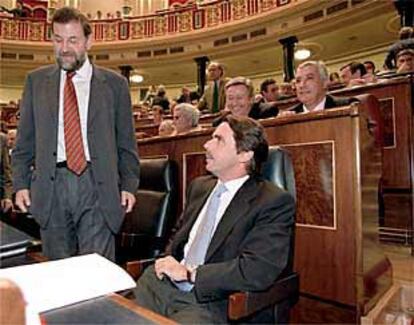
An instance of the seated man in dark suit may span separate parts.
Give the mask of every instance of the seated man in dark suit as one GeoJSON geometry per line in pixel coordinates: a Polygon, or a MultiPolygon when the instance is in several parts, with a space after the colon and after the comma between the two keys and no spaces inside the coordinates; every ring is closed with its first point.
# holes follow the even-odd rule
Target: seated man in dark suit
{"type": "Polygon", "coordinates": [[[238,290],[265,290],[280,276],[285,274],[288,260],[290,242],[294,225],[295,202],[292,196],[259,176],[260,165],[267,159],[268,147],[263,127],[252,119],[228,115],[224,119],[204,146],[206,150],[206,169],[214,175],[201,177],[192,182],[187,192],[187,202],[181,217],[181,226],[175,234],[167,250],[167,256],[156,261],[154,266],[149,267],[140,278],[134,291],[137,303],[156,312],[182,323],[226,323],[228,295],[238,290]]]}
{"type": "Polygon", "coordinates": [[[279,87],[274,79],[265,79],[260,86],[260,94],[256,95],[254,103],[251,111],[256,111],[261,112],[261,115],[270,115],[268,117],[272,117],[277,115],[278,111],[277,102],[279,95],[279,87]]]}
{"type": "Polygon", "coordinates": [[[222,115],[215,119],[212,123],[213,126],[217,126],[226,115],[230,114],[234,116],[245,117],[249,117],[255,119],[262,119],[276,116],[280,110],[274,105],[270,105],[258,103],[254,103],[254,89],[250,79],[243,77],[236,77],[229,80],[225,85],[226,101],[226,105],[222,115]]]}
{"type": "Polygon", "coordinates": [[[319,111],[332,108],[349,105],[353,100],[349,98],[338,98],[327,94],[327,89],[329,81],[329,74],[327,69],[323,62],[319,61],[306,61],[298,66],[296,73],[296,81],[297,97],[300,103],[289,110],[280,114],[280,116],[295,113],[301,113],[319,111]]]}

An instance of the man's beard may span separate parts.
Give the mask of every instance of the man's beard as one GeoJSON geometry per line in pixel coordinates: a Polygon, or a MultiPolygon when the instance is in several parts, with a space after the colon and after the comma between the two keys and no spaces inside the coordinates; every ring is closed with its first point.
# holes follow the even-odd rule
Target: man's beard
{"type": "Polygon", "coordinates": [[[86,57],[85,53],[84,53],[80,55],[76,55],[74,52],[73,55],[75,57],[75,61],[73,62],[64,62],[62,58],[62,54],[60,53],[59,52],[56,56],[56,59],[58,64],[60,68],[66,71],[74,71],[78,70],[82,66],[86,59],[86,57]]]}

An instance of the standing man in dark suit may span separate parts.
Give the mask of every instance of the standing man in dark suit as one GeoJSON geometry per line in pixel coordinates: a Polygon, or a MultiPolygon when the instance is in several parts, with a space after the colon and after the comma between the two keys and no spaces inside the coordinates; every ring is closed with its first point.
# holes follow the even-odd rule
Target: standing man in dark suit
{"type": "Polygon", "coordinates": [[[314,112],[337,107],[349,105],[353,100],[349,98],[337,98],[326,93],[329,82],[329,73],[324,63],[320,61],[306,61],[298,66],[295,76],[297,97],[300,103],[289,110],[284,112],[280,112],[279,115],[282,116],[294,113],[314,112]]]}
{"type": "Polygon", "coordinates": [[[156,312],[182,323],[226,323],[228,296],[235,291],[244,290],[265,290],[281,275],[286,272],[289,254],[289,247],[294,225],[295,204],[292,196],[259,176],[260,165],[267,159],[268,147],[263,128],[259,123],[249,118],[228,115],[213,133],[212,138],[204,146],[206,150],[206,169],[214,175],[197,178],[188,188],[186,204],[181,218],[182,225],[175,235],[167,250],[167,256],[156,261],[154,266],[149,267],[138,281],[135,293],[137,303],[156,312]]]}
{"type": "Polygon", "coordinates": [[[21,114],[16,145],[12,155],[13,167],[13,183],[16,194],[16,204],[24,212],[29,211],[40,225],[44,255],[51,259],[63,258],[78,254],[96,252],[110,259],[114,260],[114,235],[120,228],[125,212],[130,212],[135,202],[135,192],[138,186],[139,166],[132,116],[130,95],[126,79],[118,74],[91,64],[86,53],[92,43],[91,27],[85,16],[75,9],[66,7],[57,10],[52,20],[52,39],[58,65],[44,67],[30,73],[27,78],[21,104],[21,114]]]}

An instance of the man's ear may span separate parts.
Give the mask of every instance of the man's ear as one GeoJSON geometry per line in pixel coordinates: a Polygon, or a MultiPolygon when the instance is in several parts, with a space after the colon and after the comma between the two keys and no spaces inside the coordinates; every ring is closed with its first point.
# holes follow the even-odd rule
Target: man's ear
{"type": "Polygon", "coordinates": [[[243,151],[238,154],[239,156],[239,162],[243,163],[247,163],[248,162],[252,159],[254,155],[253,151],[249,150],[251,151],[243,151]]]}
{"type": "Polygon", "coordinates": [[[329,79],[326,79],[323,83],[323,89],[328,90],[329,83],[329,79]]]}
{"type": "Polygon", "coordinates": [[[87,38],[86,45],[87,50],[89,50],[91,48],[93,41],[93,37],[91,33],[87,38]]]}

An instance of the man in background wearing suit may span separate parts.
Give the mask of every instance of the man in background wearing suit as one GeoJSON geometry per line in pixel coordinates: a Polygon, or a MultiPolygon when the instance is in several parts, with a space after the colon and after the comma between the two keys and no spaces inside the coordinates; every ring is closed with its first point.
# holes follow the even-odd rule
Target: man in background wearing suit
{"type": "Polygon", "coordinates": [[[225,85],[228,80],[227,78],[224,78],[224,67],[220,63],[216,62],[211,62],[208,67],[207,71],[209,82],[205,89],[204,93],[199,102],[198,107],[200,111],[207,111],[211,113],[216,113],[224,109],[226,101],[225,85]]]}
{"type": "Polygon", "coordinates": [[[235,291],[244,290],[265,290],[281,275],[285,274],[288,261],[290,242],[294,225],[295,202],[292,196],[259,176],[261,164],[267,159],[268,147],[263,128],[258,122],[246,117],[237,117],[229,115],[225,117],[204,146],[206,150],[206,169],[215,176],[202,176],[192,182],[187,192],[186,206],[180,219],[182,224],[175,234],[167,250],[167,256],[156,260],[155,265],[148,267],[138,281],[134,293],[138,304],[182,323],[226,323],[228,296],[235,291]]]}
{"type": "Polygon", "coordinates": [[[86,53],[92,45],[91,27],[85,16],[75,9],[66,7],[57,10],[52,20],[53,42],[57,64],[38,69],[28,74],[21,104],[21,114],[16,145],[12,153],[13,183],[16,194],[16,204],[24,212],[30,212],[40,225],[43,252],[49,259],[54,259],[95,252],[113,260],[115,256],[114,234],[120,229],[125,212],[130,212],[135,202],[135,193],[138,187],[139,165],[133,125],[130,96],[127,80],[118,74],[91,64],[86,53]]]}
{"type": "Polygon", "coordinates": [[[8,150],[7,143],[6,135],[0,132],[0,206],[0,212],[6,212],[10,210],[13,206],[12,201],[12,183],[11,170],[8,150]]]}
{"type": "Polygon", "coordinates": [[[288,114],[292,112],[297,113],[313,112],[348,105],[353,101],[349,98],[338,98],[327,94],[327,89],[329,81],[329,73],[324,63],[320,61],[306,61],[298,66],[295,76],[297,97],[300,103],[288,111],[282,112],[281,111],[280,116],[288,114]]]}
{"type": "Polygon", "coordinates": [[[269,105],[266,103],[254,102],[254,88],[250,79],[243,77],[236,77],[229,80],[225,85],[226,97],[226,104],[225,108],[220,116],[213,120],[212,125],[216,126],[220,124],[224,116],[230,114],[234,116],[245,117],[249,117],[255,119],[263,119],[277,116],[279,109],[274,105],[269,105]]]}

